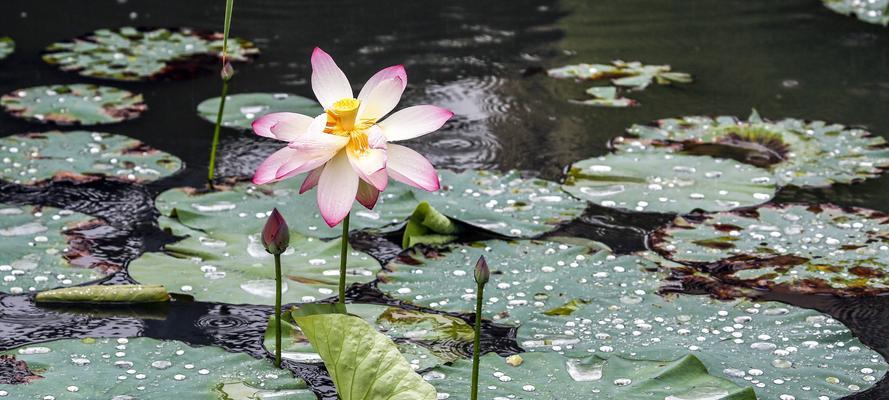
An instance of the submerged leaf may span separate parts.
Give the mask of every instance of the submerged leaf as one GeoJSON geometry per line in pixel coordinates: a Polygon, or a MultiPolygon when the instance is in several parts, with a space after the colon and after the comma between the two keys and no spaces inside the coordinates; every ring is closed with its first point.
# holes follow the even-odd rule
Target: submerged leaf
{"type": "Polygon", "coordinates": [[[135,118],[148,109],[141,95],[113,87],[83,84],[40,86],[16,90],[0,98],[0,105],[10,114],[16,117],[42,123],[53,123],[59,125],[90,125],[115,123],[135,118]]]}
{"type": "Polygon", "coordinates": [[[563,305],[543,312],[543,314],[550,316],[567,316],[578,310],[581,306],[585,304],[589,304],[589,300],[577,299],[573,299],[563,305]]]}
{"type": "Polygon", "coordinates": [[[644,89],[653,82],[663,85],[673,82],[682,83],[688,83],[693,80],[689,74],[672,71],[670,65],[645,65],[639,62],[626,62],[618,60],[608,64],[584,64],[570,65],[549,70],[548,75],[554,78],[569,78],[589,80],[611,80],[613,85],[638,90],[644,89]]]}
{"type": "Polygon", "coordinates": [[[436,210],[426,202],[421,202],[416,208],[409,218],[406,224],[402,240],[402,248],[409,248],[418,244],[437,245],[449,243],[457,239],[457,235],[460,230],[458,226],[446,216],[436,210]]]}
{"type": "Polygon", "coordinates": [[[36,302],[41,303],[120,303],[124,304],[139,303],[153,303],[170,301],[170,296],[162,285],[131,285],[94,285],[57,289],[41,292],[36,295],[36,302]]]}
{"type": "Polygon", "coordinates": [[[0,60],[4,59],[14,52],[15,48],[15,43],[13,39],[9,37],[0,37],[0,60]]]}
{"type": "Polygon", "coordinates": [[[323,314],[296,318],[296,322],[320,354],[342,400],[435,400],[437,396],[434,388],[414,371],[398,350],[397,346],[389,338],[375,331],[371,325],[359,318],[340,314],[323,314]]]}

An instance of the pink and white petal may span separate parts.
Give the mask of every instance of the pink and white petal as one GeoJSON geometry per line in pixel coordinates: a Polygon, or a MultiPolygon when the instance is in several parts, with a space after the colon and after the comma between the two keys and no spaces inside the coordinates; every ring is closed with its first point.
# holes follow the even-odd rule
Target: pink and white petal
{"type": "Polygon", "coordinates": [[[337,152],[349,143],[349,137],[322,133],[311,132],[296,138],[288,144],[288,147],[299,150],[308,154],[312,157],[324,157],[331,158],[337,152]]]}
{"type": "Polygon", "coordinates": [[[379,126],[375,125],[364,131],[368,137],[368,143],[370,148],[379,149],[386,149],[387,141],[382,129],[379,126]]]}
{"type": "Polygon", "coordinates": [[[380,82],[369,94],[365,100],[361,102],[357,115],[358,120],[369,119],[377,120],[383,117],[393,110],[398,103],[404,90],[404,86],[400,77],[394,77],[380,82]]]}
{"type": "Polygon", "coordinates": [[[276,180],[282,180],[307,172],[311,171],[323,165],[329,161],[335,153],[329,156],[312,157],[306,157],[303,152],[303,159],[299,159],[295,158],[281,166],[276,173],[276,180]]]}
{"type": "Polygon", "coordinates": [[[352,167],[358,175],[362,179],[373,185],[380,190],[385,190],[388,180],[385,171],[387,159],[387,154],[386,150],[378,149],[369,149],[359,155],[347,150],[344,152],[348,154],[348,159],[352,167]],[[381,171],[384,172],[382,178],[374,175],[381,171]]]}
{"type": "Polygon", "coordinates": [[[300,157],[300,151],[286,147],[277,151],[264,160],[258,167],[252,180],[253,183],[259,185],[271,182],[277,180],[277,172],[279,168],[293,159],[300,157]]]}
{"type": "Polygon", "coordinates": [[[388,175],[394,179],[409,185],[428,191],[437,191],[440,187],[439,179],[436,171],[430,162],[424,157],[415,151],[407,147],[389,143],[387,150],[387,169],[388,175]]]}
{"type": "Polygon", "coordinates": [[[346,98],[352,98],[353,93],[349,82],[346,76],[343,72],[336,64],[330,55],[316,46],[311,57],[311,62],[313,70],[311,78],[312,88],[318,100],[325,109],[330,109],[333,104],[337,101],[346,98]]]}
{"type": "Polygon", "coordinates": [[[306,177],[301,186],[299,190],[299,194],[302,194],[312,189],[317,185],[324,168],[324,165],[309,172],[306,177]]]}
{"type": "Polygon", "coordinates": [[[378,124],[382,128],[387,140],[391,142],[412,139],[436,131],[448,120],[454,115],[451,111],[440,107],[429,105],[421,105],[406,108],[396,112],[378,124]]]}
{"type": "Polygon", "coordinates": [[[326,223],[331,227],[340,223],[350,211],[357,194],[359,182],[359,178],[352,168],[345,154],[341,152],[326,165],[319,178],[317,194],[317,200],[321,214],[326,223]]]}
{"type": "Polygon", "coordinates": [[[279,112],[265,115],[260,117],[253,121],[252,128],[257,135],[261,136],[289,142],[294,138],[307,132],[314,121],[313,117],[306,116],[301,114],[288,112],[279,112]]]}
{"type": "Polygon", "coordinates": [[[407,86],[407,75],[403,65],[395,65],[382,69],[371,77],[364,85],[359,93],[357,99],[363,102],[365,101],[376,86],[381,82],[385,80],[397,77],[401,79],[403,88],[407,86]]]}
{"type": "Polygon", "coordinates": [[[380,191],[372,185],[362,180],[359,183],[358,191],[356,196],[356,200],[363,205],[366,209],[373,209],[379,197],[380,191]]]}

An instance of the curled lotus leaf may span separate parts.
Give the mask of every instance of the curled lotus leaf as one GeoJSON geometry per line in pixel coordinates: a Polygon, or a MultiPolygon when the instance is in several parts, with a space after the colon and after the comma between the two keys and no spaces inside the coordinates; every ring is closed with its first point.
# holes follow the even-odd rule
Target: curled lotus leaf
{"type": "Polygon", "coordinates": [[[194,347],[182,342],[137,338],[131,339],[69,339],[18,348],[7,352],[14,355],[42,377],[22,385],[0,385],[0,389],[14,398],[53,398],[79,400],[108,399],[133,399],[150,400],[164,400],[173,397],[185,400],[246,400],[260,398],[284,398],[298,400],[308,400],[317,398],[303,381],[292,378],[290,373],[275,368],[269,360],[256,359],[243,353],[231,353],[216,347],[194,347]]]}
{"type": "Polygon", "coordinates": [[[755,112],[746,120],[726,116],[718,117],[693,116],[658,120],[652,125],[635,125],[626,130],[629,136],[615,138],[611,144],[620,153],[666,152],[729,158],[771,170],[780,185],[790,185],[802,187],[825,187],[835,183],[849,183],[879,176],[885,168],[889,168],[889,150],[884,139],[863,129],[819,121],[805,121],[791,118],[774,121],[764,120],[755,112]]]}
{"type": "Polygon", "coordinates": [[[0,37],[0,60],[4,59],[14,52],[15,48],[15,43],[13,39],[9,37],[0,37]]]}
{"type": "Polygon", "coordinates": [[[0,98],[0,105],[10,114],[16,117],[43,123],[53,123],[59,125],[91,125],[115,123],[138,117],[141,113],[147,110],[141,95],[117,88],[87,84],[71,84],[30,87],[16,90],[0,98]]]}
{"type": "Polygon", "coordinates": [[[712,211],[719,211],[760,204],[770,200],[776,192],[775,180],[770,172],[760,168],[725,159],[717,159],[707,156],[655,153],[621,153],[588,159],[573,163],[562,189],[578,198],[603,206],[639,211],[670,213],[684,213],[698,209],[712,211]]]}
{"type": "MultiPolygon", "coordinates": [[[[265,251],[261,241],[261,230],[245,231],[233,222],[217,229],[201,231],[191,229],[172,219],[165,218],[160,221],[161,227],[186,238],[178,242],[166,245],[163,252],[147,253],[130,263],[128,270],[133,279],[142,284],[162,285],[170,291],[192,295],[198,300],[239,304],[254,304],[273,305],[275,301],[275,272],[273,256],[265,251]]],[[[310,302],[336,295],[339,278],[340,239],[328,241],[302,235],[296,231],[291,231],[289,248],[282,254],[282,299],[284,303],[310,302]]],[[[347,284],[372,282],[379,267],[378,262],[366,254],[350,249],[347,270],[347,284]]]]}
{"type": "Polygon", "coordinates": [[[832,205],[777,204],[764,206],[751,210],[706,214],[677,220],[672,224],[661,228],[652,235],[652,248],[674,261],[697,266],[737,285],[789,290],[803,293],[819,292],[864,295],[889,291],[889,224],[889,215],[882,212],[859,208],[843,208],[832,205]]]}
{"type": "MultiPolygon", "coordinates": [[[[242,93],[227,96],[225,109],[222,116],[222,125],[227,127],[250,130],[254,120],[266,114],[278,112],[293,112],[311,116],[319,115],[325,111],[315,100],[293,94],[283,93],[242,93]]],[[[215,97],[201,102],[197,108],[198,116],[210,122],[215,123],[219,109],[220,97],[215,97]]]]}
{"type": "Polygon", "coordinates": [[[567,78],[585,80],[610,80],[613,85],[634,90],[643,90],[653,82],[663,85],[675,83],[688,83],[693,80],[690,74],[672,71],[670,65],[646,65],[639,62],[626,62],[617,59],[610,64],[579,64],[565,66],[548,70],[548,76],[555,78],[567,78]]]}
{"type": "MultiPolygon", "coordinates": [[[[76,72],[81,75],[96,78],[125,81],[134,81],[155,79],[193,73],[194,69],[211,60],[214,67],[222,56],[223,37],[221,33],[196,30],[186,28],[162,29],[148,29],[128,27],[114,29],[100,29],[84,36],[67,41],[58,42],[48,46],[42,60],[50,64],[59,66],[62,70],[76,72]]],[[[227,61],[248,61],[260,52],[251,42],[238,38],[229,38],[227,46],[227,61]]]]}
{"type": "Polygon", "coordinates": [[[49,131],[47,132],[8,136],[0,139],[0,179],[16,183],[29,185],[39,183],[55,177],[63,178],[110,177],[126,181],[145,182],[168,176],[181,169],[183,162],[174,156],[150,147],[141,141],[120,135],[99,132],[81,131],[49,131]]]}
{"type": "MultiPolygon", "coordinates": [[[[635,400],[662,399],[672,400],[695,399],[722,400],[756,400],[755,392],[750,388],[710,374],[700,360],[690,354],[676,360],[665,361],[637,360],[611,356],[606,358],[573,352],[569,355],[552,352],[534,352],[521,355],[525,361],[519,366],[510,366],[500,357],[495,354],[486,355],[480,359],[480,371],[479,394],[480,398],[531,400],[538,399],[587,400],[593,393],[596,398],[635,400]]],[[[459,361],[426,373],[424,377],[437,389],[440,395],[445,393],[451,398],[468,399],[472,366],[470,361],[459,361]]]]}
{"type": "Polygon", "coordinates": [[[860,20],[868,23],[877,24],[885,26],[889,25],[889,0],[822,0],[823,4],[828,8],[838,13],[849,16],[854,16],[860,20]]]}
{"type": "Polygon", "coordinates": [[[67,229],[92,221],[90,217],[67,210],[60,210],[47,207],[17,206],[0,203],[0,274],[3,278],[0,282],[0,291],[14,294],[28,292],[34,292],[56,287],[77,285],[100,278],[103,274],[96,270],[74,267],[65,258],[69,247],[68,238],[65,233],[67,229]]]}

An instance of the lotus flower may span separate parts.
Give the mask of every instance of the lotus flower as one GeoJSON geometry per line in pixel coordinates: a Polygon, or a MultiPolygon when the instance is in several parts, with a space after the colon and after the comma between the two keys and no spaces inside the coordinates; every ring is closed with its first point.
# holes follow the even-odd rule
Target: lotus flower
{"type": "Polygon", "coordinates": [[[428,191],[435,191],[440,187],[436,171],[430,162],[418,153],[404,146],[390,143],[416,138],[437,130],[454,114],[437,106],[425,105],[409,107],[388,115],[398,103],[407,83],[407,75],[402,65],[384,68],[369,79],[356,97],[347,78],[328,54],[319,48],[315,48],[311,60],[313,70],[311,80],[313,91],[326,112],[315,117],[285,112],[268,114],[254,121],[253,130],[258,135],[288,142],[287,146],[273,154],[259,166],[253,178],[255,185],[283,180],[304,173],[308,173],[300,189],[301,194],[317,186],[317,200],[322,217],[331,228],[340,223],[350,212],[354,198],[370,210],[374,207],[381,191],[386,189],[389,177],[409,185],[428,191]]]}

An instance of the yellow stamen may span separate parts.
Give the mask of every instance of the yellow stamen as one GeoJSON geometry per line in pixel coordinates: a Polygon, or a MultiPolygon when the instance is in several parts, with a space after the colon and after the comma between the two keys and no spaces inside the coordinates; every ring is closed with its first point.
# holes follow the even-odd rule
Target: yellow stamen
{"type": "Polygon", "coordinates": [[[356,156],[360,156],[369,150],[369,143],[367,134],[362,131],[353,131],[349,133],[350,139],[348,145],[348,150],[352,152],[356,156]]]}

